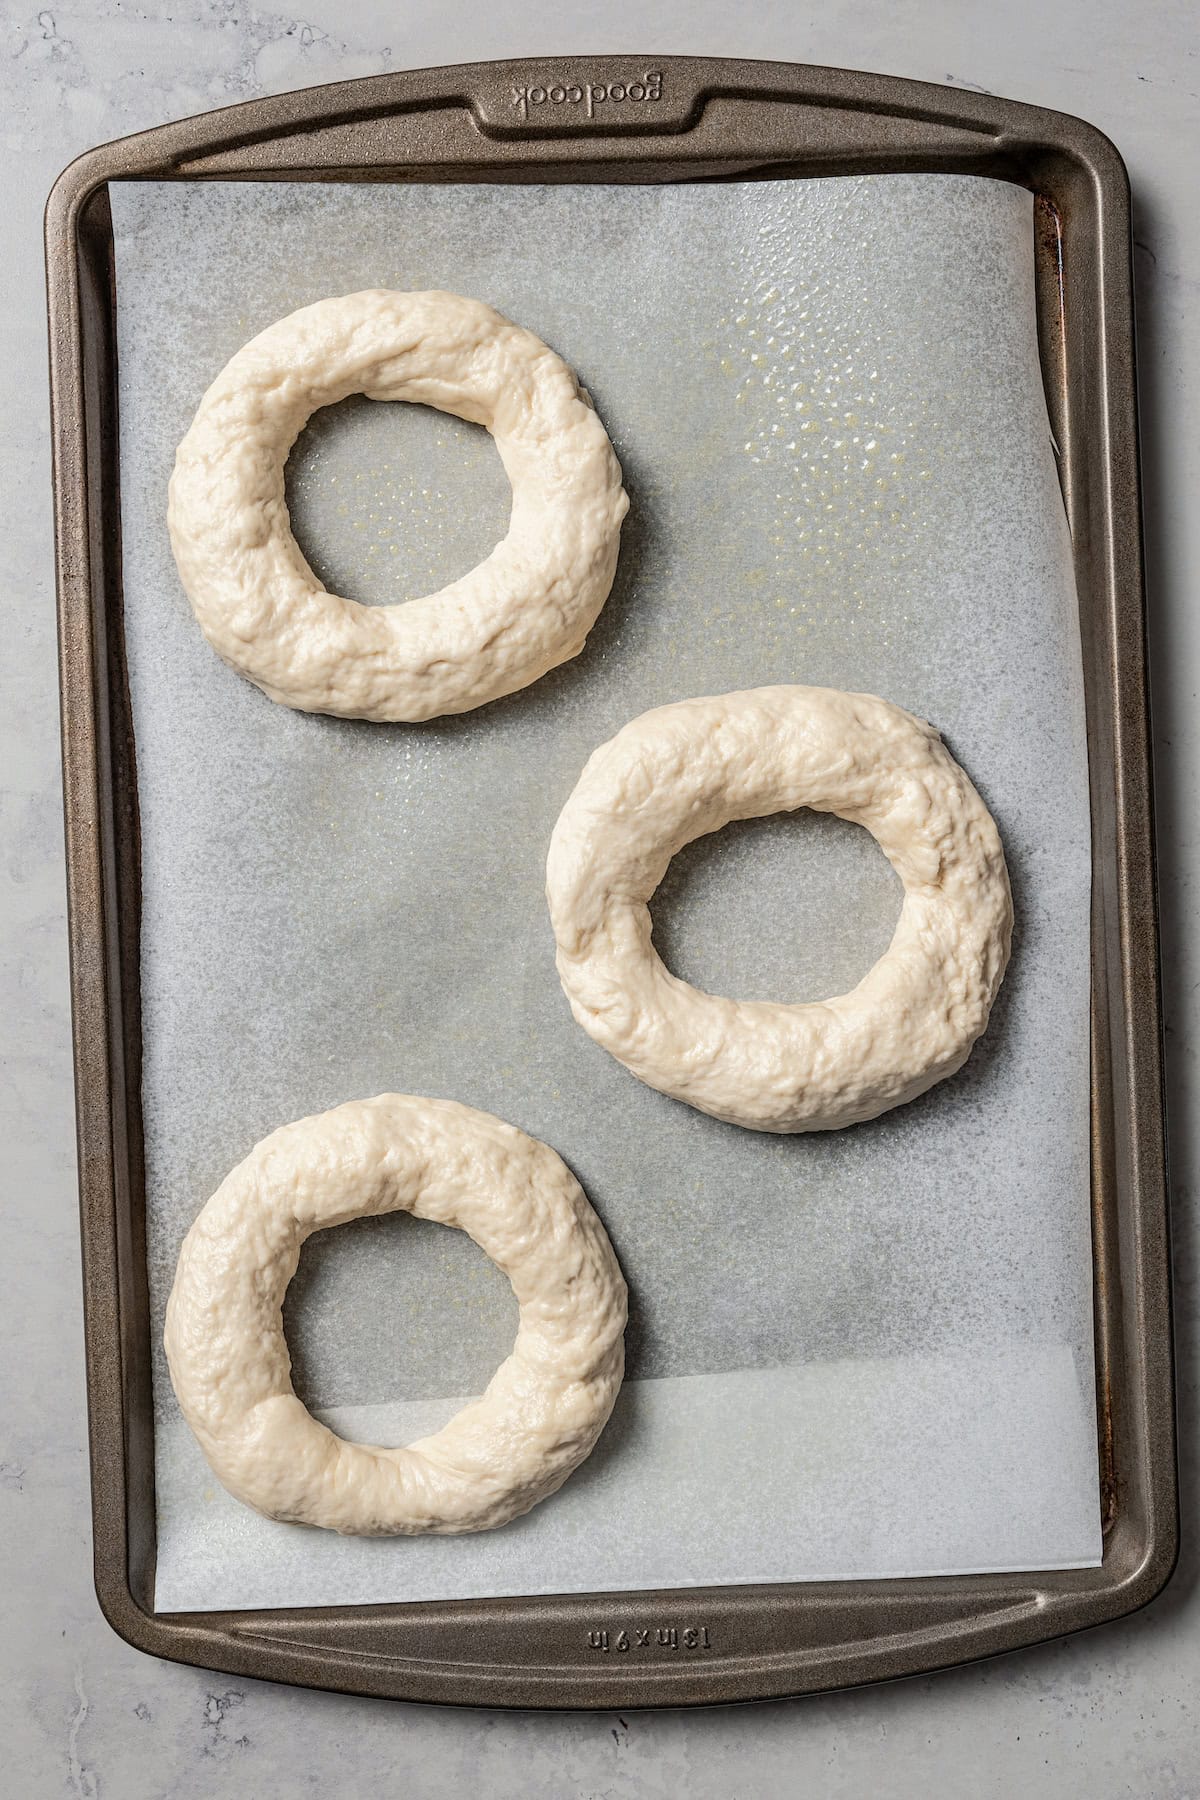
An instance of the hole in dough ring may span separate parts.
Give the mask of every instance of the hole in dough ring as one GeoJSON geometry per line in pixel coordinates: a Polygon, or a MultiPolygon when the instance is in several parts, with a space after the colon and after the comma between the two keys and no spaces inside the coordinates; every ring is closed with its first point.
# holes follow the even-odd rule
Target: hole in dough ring
{"type": "Polygon", "coordinates": [[[782,686],[674,703],[641,715],[591,756],[556,825],[548,854],[547,887],[560,978],[578,1024],[645,1083],[729,1123],[779,1133],[832,1129],[863,1121],[910,1100],[959,1068],[984,1029],[1008,960],[1013,909],[1003,850],[995,824],[976,791],[932,727],[881,698],[829,689],[782,686]],[[802,807],[833,813],[868,829],[891,861],[906,891],[889,949],[851,992],[812,1005],[744,1002],[708,995],[671,974],[653,949],[648,902],[682,845],[727,823],[802,807]]]}
{"type": "Polygon", "coordinates": [[[578,653],[611,588],[627,500],[610,439],[570,368],[545,344],[480,301],[448,293],[371,290],[310,304],[266,329],[234,355],[205,395],[177,454],[169,495],[168,527],[181,580],[208,641],[223,659],[275,700],[301,710],[383,721],[415,721],[470,709],[516,691],[578,653]],[[508,534],[477,568],[434,594],[389,606],[369,606],[329,593],[310,568],[292,534],[283,485],[286,456],[312,412],[357,392],[376,400],[419,402],[488,428],[514,491],[508,534]]]}
{"type": "Polygon", "coordinates": [[[166,1314],[165,1347],[178,1402],[215,1474],[232,1495],[273,1518],[366,1535],[468,1532],[501,1526],[553,1492],[588,1455],[611,1412],[623,1375],[626,1288],[606,1233],[573,1175],[551,1149],[502,1121],[454,1102],[385,1094],[289,1124],[260,1142],[206,1203],[184,1241],[166,1314]],[[461,1410],[442,1431],[404,1448],[382,1448],[343,1441],[309,1413],[292,1388],[280,1307],[304,1241],[315,1230],[397,1209],[465,1230],[509,1277],[521,1311],[516,1342],[482,1397],[461,1410]]]}

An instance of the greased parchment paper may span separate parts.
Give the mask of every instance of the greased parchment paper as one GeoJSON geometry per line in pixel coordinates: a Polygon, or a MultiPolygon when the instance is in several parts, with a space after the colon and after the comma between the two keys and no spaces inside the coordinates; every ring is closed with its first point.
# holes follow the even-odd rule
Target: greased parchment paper
{"type": "MultiPolygon", "coordinates": [[[[126,616],[142,824],[144,1089],[155,1370],[159,1609],[218,1608],[1088,1565],[1099,1559],[1088,1204],[1088,823],[1082,682],[1070,555],[1034,341],[1032,199],[1011,186],[963,177],[898,177],[663,187],[139,185],[116,187],[126,616]],[[874,691],[936,722],[995,812],[1009,855],[1017,913],[1015,953],[990,1031],[960,1075],[872,1125],[789,1140],[726,1127],[643,1087],[576,1028],[558,986],[541,883],[550,829],[590,750],[640,711],[672,699],[783,680],[874,691]],[[158,1344],[179,1242],[208,1193],[261,1135],[303,1114],[386,1089],[450,1096],[508,1118],[567,1157],[609,1228],[632,1290],[628,1381],[601,1445],[561,1493],[512,1526],[476,1538],[364,1541],[264,1521],[222,1493],[179,1417],[158,1344]],[[219,663],[196,627],[173,567],[163,515],[173,453],[208,382],[251,334],[307,301],[367,286],[444,287],[484,298],[547,339],[581,374],[616,444],[632,498],[615,589],[583,656],[524,692],[472,715],[406,728],[305,716],[273,704],[219,663]]],[[[395,1216],[310,1239],[285,1312],[299,1392],[345,1434],[396,1443],[434,1428],[484,1385],[512,1342],[516,1308],[503,1278],[462,1235],[395,1216]]],[[[888,943],[901,897],[888,863],[861,829],[805,814],[730,828],[678,856],[654,905],[657,940],[677,973],[739,997],[814,999],[851,987],[888,943]]],[[[294,451],[288,480],[297,534],[326,585],[377,603],[429,591],[483,557],[507,526],[507,485],[487,434],[433,412],[355,399],[316,418],[294,451]]]]}

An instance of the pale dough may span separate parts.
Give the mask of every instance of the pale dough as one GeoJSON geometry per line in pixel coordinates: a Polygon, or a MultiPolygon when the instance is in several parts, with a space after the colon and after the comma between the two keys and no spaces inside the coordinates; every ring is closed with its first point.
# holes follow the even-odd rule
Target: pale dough
{"type": "Polygon", "coordinates": [[[234,356],[207,392],[179,449],[169,491],[168,527],[180,576],[204,633],[221,658],[276,700],[298,709],[382,721],[415,721],[470,709],[517,690],[578,653],[611,588],[627,500],[610,439],[570,368],[540,340],[479,301],[449,293],[370,290],[308,305],[264,330],[234,356]],[[481,424],[492,434],[514,492],[508,534],[477,568],[434,594],[387,606],[369,606],[328,593],[309,567],[292,534],[285,496],[283,464],[309,415],[358,391],[376,400],[418,402],[481,424]]]}
{"type": "Polygon", "coordinates": [[[286,1126],[261,1141],[207,1201],[184,1241],[166,1314],[165,1347],[179,1404],[217,1477],[233,1495],[270,1517],[365,1535],[469,1532],[500,1526],[555,1491],[590,1452],[611,1411],[623,1376],[626,1288],[606,1233],[575,1178],[551,1149],[496,1118],[453,1102],[391,1094],[348,1104],[286,1126]],[[344,1442],[311,1416],[293,1391],[280,1309],[304,1240],[318,1229],[401,1209],[466,1231],[509,1277],[521,1311],[515,1346],[480,1399],[462,1409],[444,1429],[403,1449],[344,1442]]]}
{"type": "Polygon", "coordinates": [[[781,686],[669,704],[636,718],[591,756],[553,831],[546,884],[561,982],[578,1024],[645,1083],[730,1123],[772,1132],[824,1131],[866,1120],[913,1098],[959,1068],[984,1029],[1009,956],[1013,909],[998,829],[976,791],[931,726],[878,697],[820,688],[781,686]],[[648,902],[682,845],[731,821],[804,808],[830,812],[867,827],[888,856],[906,891],[891,947],[851,992],[813,1005],[744,1002],[707,995],[669,973],[653,947],[648,902]]]}

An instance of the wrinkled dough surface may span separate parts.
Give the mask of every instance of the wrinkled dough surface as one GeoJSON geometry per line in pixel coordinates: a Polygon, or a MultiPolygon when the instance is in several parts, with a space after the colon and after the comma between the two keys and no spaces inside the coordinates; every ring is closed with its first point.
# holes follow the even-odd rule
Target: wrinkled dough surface
{"type": "Polygon", "coordinates": [[[783,686],[682,701],[642,714],[591,756],[556,825],[548,854],[547,887],[560,979],[578,1024],[645,1083],[732,1124],[782,1133],[832,1129],[863,1121],[914,1098],[960,1067],[984,1029],[1007,964],[1013,923],[1010,889],[1000,835],[981,798],[931,726],[883,699],[830,689],[783,686]],[[812,1005],[745,1002],[708,995],[670,974],[653,947],[648,904],[673,855],[687,843],[730,822],[804,807],[828,812],[867,827],[888,857],[905,887],[901,914],[889,949],[851,992],[812,1005]]]}
{"type": "Polygon", "coordinates": [[[166,1317],[165,1346],[177,1399],[215,1474],[233,1495],[270,1517],[366,1535],[469,1532],[501,1526],[556,1490],[590,1452],[611,1412],[623,1375],[627,1291],[607,1235],[575,1178],[551,1149],[498,1119],[450,1101],[386,1094],[292,1123],[267,1136],[228,1176],[202,1210],[183,1243],[166,1317]],[[463,1408],[444,1429],[403,1449],[362,1445],[340,1439],[307,1411],[293,1390],[280,1308],[306,1238],[315,1230],[399,1209],[466,1231],[510,1278],[521,1317],[514,1347],[480,1399],[463,1408]]]}
{"type": "Polygon", "coordinates": [[[382,721],[413,721],[464,711],[517,690],[579,653],[612,585],[627,500],[610,439],[570,368],[540,340],[479,301],[444,292],[369,290],[308,305],[264,330],[236,354],[208,390],[178,450],[169,492],[168,526],[179,574],[203,631],[218,655],[272,698],[297,709],[382,721]],[[376,400],[421,403],[486,426],[494,439],[514,493],[508,534],[480,565],[436,593],[387,606],[369,606],[329,593],[310,569],[292,534],[283,485],[286,457],[311,413],[357,392],[376,400]]]}

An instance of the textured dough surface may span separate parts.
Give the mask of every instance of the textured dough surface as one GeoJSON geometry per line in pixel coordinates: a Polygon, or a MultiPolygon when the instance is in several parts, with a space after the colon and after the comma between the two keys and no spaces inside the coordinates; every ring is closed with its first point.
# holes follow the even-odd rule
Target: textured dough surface
{"type": "Polygon", "coordinates": [[[645,1083],[728,1122],[773,1133],[832,1129],[863,1121],[914,1098],[960,1067],[984,1029],[1007,963],[1013,922],[1010,891],[1001,839],[981,798],[931,726],[881,698],[830,689],[782,686],[676,702],[637,717],[591,756],[554,829],[548,858],[547,887],[560,978],[578,1024],[645,1083]],[[830,812],[867,828],[889,858],[906,892],[889,949],[851,992],[812,1005],[745,1002],[708,995],[670,974],[653,947],[648,903],[672,858],[686,843],[729,822],[802,808],[830,812]]]}
{"type": "Polygon", "coordinates": [[[384,1094],[289,1124],[261,1141],[209,1199],[184,1240],[166,1316],[165,1347],[178,1402],[217,1477],[233,1495],[270,1517],[365,1535],[469,1532],[501,1526],[556,1490],[588,1455],[611,1412],[623,1375],[627,1291],[607,1235],[575,1178],[552,1149],[492,1116],[446,1100],[384,1094]],[[403,1449],[361,1445],[340,1439],[307,1411],[293,1390],[280,1308],[306,1238],[317,1229],[401,1209],[466,1231],[508,1276],[521,1309],[516,1344],[480,1399],[463,1408],[444,1429],[403,1449]]]}
{"type": "Polygon", "coordinates": [[[606,432],[570,368],[540,340],[480,301],[445,292],[369,290],[308,305],[262,331],[233,357],[204,396],[179,449],[169,491],[168,526],[179,574],[204,633],[219,656],[276,700],[301,710],[386,721],[414,721],[467,710],[513,692],[578,654],[610,591],[627,501],[617,460],[606,432]],[[312,412],[358,392],[376,400],[418,402],[485,426],[492,435],[514,492],[508,534],[475,570],[430,595],[376,608],[329,593],[309,567],[292,534],[283,485],[286,456],[312,412]]]}

